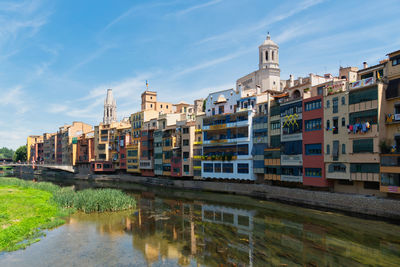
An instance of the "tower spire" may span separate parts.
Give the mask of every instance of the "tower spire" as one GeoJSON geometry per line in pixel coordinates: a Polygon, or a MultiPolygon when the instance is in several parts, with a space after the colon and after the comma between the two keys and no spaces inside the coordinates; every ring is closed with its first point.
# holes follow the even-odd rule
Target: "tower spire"
{"type": "Polygon", "coordinates": [[[117,121],[116,106],[116,102],[114,98],[113,97],[112,89],[107,89],[107,95],[104,104],[104,108],[103,123],[105,124],[109,124],[113,122],[117,121]]]}

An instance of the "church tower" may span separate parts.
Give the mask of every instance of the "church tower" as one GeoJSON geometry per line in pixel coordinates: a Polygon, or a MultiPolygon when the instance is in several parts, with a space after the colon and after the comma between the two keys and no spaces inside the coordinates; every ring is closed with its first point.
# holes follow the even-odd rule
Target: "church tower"
{"type": "Polygon", "coordinates": [[[266,39],[259,47],[259,70],[262,74],[259,81],[259,85],[262,87],[263,91],[267,89],[280,90],[280,79],[279,56],[279,46],[275,42],[271,40],[269,32],[266,39]]]}
{"type": "Polygon", "coordinates": [[[107,95],[104,104],[104,108],[103,123],[105,124],[109,124],[117,121],[116,106],[116,102],[114,98],[113,99],[112,89],[108,89],[107,91],[107,95]]]}
{"type": "Polygon", "coordinates": [[[268,68],[267,69],[271,68],[275,69],[279,69],[279,48],[277,44],[271,40],[269,33],[268,34],[265,41],[259,47],[259,70],[268,68]]]}

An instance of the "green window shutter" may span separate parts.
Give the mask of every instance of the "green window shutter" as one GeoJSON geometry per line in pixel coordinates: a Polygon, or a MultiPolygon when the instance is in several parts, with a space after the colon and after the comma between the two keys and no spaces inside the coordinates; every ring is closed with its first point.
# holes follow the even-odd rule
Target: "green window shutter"
{"type": "Polygon", "coordinates": [[[373,139],[361,139],[359,140],[353,140],[353,153],[373,153],[373,139]]]}

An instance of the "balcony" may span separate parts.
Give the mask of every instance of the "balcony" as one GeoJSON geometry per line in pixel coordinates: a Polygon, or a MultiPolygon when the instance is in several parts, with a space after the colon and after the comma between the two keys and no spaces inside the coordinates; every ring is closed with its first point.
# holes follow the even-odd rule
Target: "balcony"
{"type": "Polygon", "coordinates": [[[349,90],[352,90],[361,88],[365,87],[370,86],[376,83],[375,79],[372,77],[364,79],[360,80],[359,80],[349,84],[349,90]]]}
{"type": "Polygon", "coordinates": [[[400,152],[395,153],[397,154],[381,154],[380,171],[382,173],[400,173],[400,152]]]}
{"type": "Polygon", "coordinates": [[[366,101],[354,104],[349,105],[349,111],[350,113],[355,112],[363,111],[373,109],[377,109],[378,107],[378,101],[376,100],[369,100],[371,101],[366,101]]]}
{"type": "Polygon", "coordinates": [[[400,123],[400,114],[385,114],[385,123],[388,124],[395,124],[400,123]]]}

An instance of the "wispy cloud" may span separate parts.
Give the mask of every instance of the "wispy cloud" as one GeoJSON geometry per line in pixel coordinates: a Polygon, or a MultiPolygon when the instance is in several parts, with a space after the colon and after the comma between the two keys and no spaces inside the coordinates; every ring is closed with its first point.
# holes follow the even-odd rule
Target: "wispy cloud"
{"type": "Polygon", "coordinates": [[[184,75],[203,69],[218,65],[219,64],[223,63],[243,55],[250,52],[254,50],[254,46],[250,48],[242,49],[230,54],[217,58],[200,63],[191,67],[185,68],[181,70],[174,73],[171,77],[174,79],[176,79],[184,75]]]}
{"type": "Polygon", "coordinates": [[[210,6],[215,5],[223,1],[221,0],[215,0],[207,2],[201,4],[195,5],[182,10],[178,11],[174,13],[169,14],[169,15],[173,15],[180,16],[185,15],[196,10],[210,6]]]}
{"type": "Polygon", "coordinates": [[[105,26],[101,32],[107,31],[109,29],[123,20],[131,16],[137,12],[139,12],[145,9],[149,9],[157,7],[168,6],[174,5],[180,1],[169,1],[167,2],[159,2],[147,4],[138,5],[134,5],[124,12],[110,22],[105,26]]]}
{"type": "Polygon", "coordinates": [[[22,89],[22,85],[20,85],[8,90],[1,90],[2,92],[2,106],[11,107],[14,109],[17,114],[21,114],[25,113],[29,110],[29,106],[26,100],[26,96],[22,89]]]}
{"type": "Polygon", "coordinates": [[[220,42],[228,40],[232,41],[231,40],[239,38],[243,38],[243,35],[247,35],[261,30],[265,30],[266,27],[278,22],[282,21],[314,6],[324,1],[325,0],[306,0],[301,2],[293,7],[289,9],[276,10],[277,15],[269,16],[261,20],[254,24],[241,28],[239,28],[216,35],[211,36],[203,39],[195,43],[195,45],[200,45],[211,42],[220,42]]]}
{"type": "Polygon", "coordinates": [[[111,44],[107,44],[100,47],[87,56],[82,60],[75,65],[66,72],[66,74],[67,76],[72,73],[74,72],[83,66],[91,62],[100,57],[106,52],[111,49],[115,47],[115,46],[111,44]]]}

